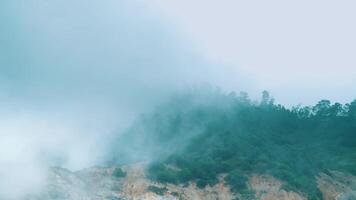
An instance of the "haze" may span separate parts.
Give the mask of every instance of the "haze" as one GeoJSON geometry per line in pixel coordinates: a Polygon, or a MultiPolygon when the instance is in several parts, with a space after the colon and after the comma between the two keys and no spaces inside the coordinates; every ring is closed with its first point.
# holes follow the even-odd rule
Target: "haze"
{"type": "Polygon", "coordinates": [[[102,163],[106,159],[108,142],[116,134],[120,134],[140,114],[151,109],[173,93],[206,84],[228,91],[247,91],[257,98],[262,90],[269,90],[279,103],[288,105],[311,104],[325,97],[334,101],[346,102],[355,98],[356,55],[356,30],[352,23],[356,16],[354,12],[356,4],[351,1],[342,1],[337,4],[330,1],[299,1],[293,4],[280,1],[243,3],[239,1],[160,1],[156,0],[142,1],[97,1],[63,0],[46,1],[36,0],[6,0],[0,2],[0,174],[0,198],[13,199],[39,188],[43,183],[45,169],[49,166],[62,166],[75,170],[102,163]]]}
{"type": "Polygon", "coordinates": [[[154,0],[154,6],[159,7],[168,19],[177,24],[182,32],[186,34],[208,60],[227,65],[232,68],[237,68],[255,84],[253,89],[258,92],[264,89],[271,91],[278,101],[284,104],[293,105],[300,103],[306,105],[313,104],[321,98],[327,98],[334,101],[347,102],[355,98],[356,85],[355,81],[356,69],[356,37],[356,29],[354,25],[356,5],[355,1],[349,0],[334,1],[330,0],[315,0],[287,1],[279,0],[265,1],[261,0],[245,1],[224,0],[219,2],[210,0],[183,1],[174,1],[154,0]]]}

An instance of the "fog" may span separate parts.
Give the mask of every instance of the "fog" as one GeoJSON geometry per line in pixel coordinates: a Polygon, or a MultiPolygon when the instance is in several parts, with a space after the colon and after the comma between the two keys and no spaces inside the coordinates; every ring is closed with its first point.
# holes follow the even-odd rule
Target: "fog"
{"type": "Polygon", "coordinates": [[[107,157],[108,143],[113,136],[119,134],[129,126],[136,116],[149,110],[171,94],[202,83],[235,82],[232,78],[227,79],[228,73],[205,61],[173,26],[169,26],[154,12],[138,2],[109,0],[104,2],[71,0],[57,1],[0,1],[0,135],[0,198],[17,199],[30,192],[38,191],[44,183],[46,170],[49,166],[60,166],[75,170],[104,163],[107,157]]]}
{"type": "MultiPolygon", "coordinates": [[[[222,88],[226,91],[241,90],[256,93],[265,88],[261,88],[260,83],[279,86],[273,87],[279,95],[284,94],[290,100],[294,91],[298,91],[297,98],[286,103],[298,101],[304,94],[314,100],[317,94],[310,90],[305,91],[306,86],[319,90],[318,85],[309,86],[309,81],[293,88],[293,90],[282,84],[273,83],[274,78],[257,81],[256,73],[262,76],[269,76],[265,69],[261,71],[255,66],[251,72],[246,72],[245,68],[249,68],[248,64],[241,69],[230,62],[225,63],[204,52],[196,41],[200,36],[199,31],[194,32],[197,37],[190,37],[155,4],[140,1],[124,0],[90,1],[72,0],[6,0],[0,2],[0,195],[0,199],[18,199],[29,193],[39,190],[45,183],[47,169],[51,166],[59,166],[74,170],[105,164],[110,155],[112,140],[128,129],[140,114],[149,112],[172,95],[203,85],[222,88]]],[[[213,43],[234,44],[234,41],[222,37],[217,34],[213,43]]],[[[138,152],[127,149],[125,153],[137,158],[138,152]]],[[[341,96],[346,94],[337,88],[334,93],[341,96]]],[[[347,86],[354,86],[351,80],[345,80],[347,86]]],[[[235,59],[235,55],[231,49],[229,56],[235,59]]],[[[290,76],[285,76],[284,80],[289,80],[290,76]]],[[[257,58],[250,55],[251,61],[257,58]]],[[[240,53],[241,58],[246,57],[240,53]]],[[[224,55],[224,51],[219,52],[224,55]]]]}
{"type": "Polygon", "coordinates": [[[333,1],[329,0],[307,0],[293,1],[273,0],[269,1],[259,0],[250,1],[228,0],[222,0],[218,2],[213,0],[181,0],[177,1],[151,0],[153,6],[163,10],[165,17],[174,23],[199,47],[207,59],[226,64],[241,71],[253,81],[254,85],[247,89],[257,93],[265,89],[271,91],[278,101],[285,105],[308,104],[314,104],[322,98],[326,98],[344,103],[352,101],[355,97],[356,85],[354,79],[356,75],[356,60],[354,56],[356,52],[356,29],[354,25],[356,3],[352,0],[333,1]]]}

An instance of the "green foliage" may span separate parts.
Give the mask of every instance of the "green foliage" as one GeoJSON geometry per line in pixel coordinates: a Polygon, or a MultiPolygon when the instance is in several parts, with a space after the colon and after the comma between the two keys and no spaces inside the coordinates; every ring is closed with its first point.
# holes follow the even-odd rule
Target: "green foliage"
{"type": "Polygon", "coordinates": [[[179,197],[180,196],[178,192],[173,192],[170,194],[176,197],[179,197]]]}
{"type": "Polygon", "coordinates": [[[315,177],[323,170],[339,170],[356,174],[356,100],[349,104],[343,105],[337,103],[333,104],[327,100],[323,100],[313,107],[296,107],[288,109],[281,105],[275,105],[268,92],[264,91],[260,102],[251,102],[246,93],[241,93],[240,97],[232,93],[227,95],[218,90],[209,91],[197,91],[176,97],[166,104],[158,108],[157,112],[150,116],[145,116],[143,125],[147,139],[153,146],[158,147],[152,154],[160,158],[152,164],[148,171],[149,177],[153,180],[166,183],[186,183],[190,181],[196,181],[199,187],[216,184],[218,175],[224,173],[228,174],[225,180],[236,192],[248,191],[246,183],[248,176],[254,173],[269,174],[285,182],[285,189],[304,192],[311,199],[322,199],[318,190],[315,177]],[[172,149],[164,156],[160,156],[168,149],[172,149]]]}
{"type": "Polygon", "coordinates": [[[246,175],[239,171],[235,170],[233,171],[231,171],[225,178],[226,183],[230,185],[231,186],[233,191],[238,192],[240,192],[248,189],[247,187],[247,183],[248,179],[246,176],[246,175]]]}
{"type": "Polygon", "coordinates": [[[154,186],[150,185],[147,189],[147,191],[149,191],[158,194],[156,195],[161,195],[161,196],[165,194],[168,190],[168,189],[164,187],[164,188],[154,186]]]}
{"type": "Polygon", "coordinates": [[[115,168],[112,174],[112,176],[113,176],[117,178],[121,178],[126,176],[126,172],[124,172],[121,168],[117,167],[118,168],[115,168]]]}

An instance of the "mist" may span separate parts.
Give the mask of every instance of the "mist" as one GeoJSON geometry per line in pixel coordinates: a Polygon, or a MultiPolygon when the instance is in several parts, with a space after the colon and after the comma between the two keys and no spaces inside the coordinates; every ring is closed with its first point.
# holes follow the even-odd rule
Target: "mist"
{"type": "Polygon", "coordinates": [[[170,95],[202,83],[235,81],[226,78],[225,71],[205,61],[178,31],[168,25],[142,3],[131,1],[115,1],[111,0],[103,2],[91,1],[19,1],[1,1],[0,6],[0,136],[0,198],[17,199],[38,190],[45,184],[46,170],[49,166],[59,166],[75,170],[105,163],[110,139],[125,130],[139,114],[149,110],[170,95]]]}
{"type": "Polygon", "coordinates": [[[295,2],[288,2],[277,0],[267,1],[259,0],[247,2],[243,1],[223,0],[218,2],[202,0],[191,1],[187,0],[174,1],[152,0],[154,6],[165,11],[165,16],[169,19],[196,43],[207,59],[226,64],[238,69],[251,79],[254,85],[249,87],[249,93],[258,93],[262,90],[268,90],[272,92],[278,101],[285,105],[305,104],[310,105],[317,103],[321,97],[344,103],[352,101],[355,97],[356,85],[353,80],[356,74],[356,63],[354,58],[356,42],[355,36],[356,30],[352,25],[356,15],[354,11],[356,6],[355,1],[349,0],[336,1],[306,0],[295,2]]]}
{"type": "MultiPolygon", "coordinates": [[[[250,108],[264,108],[264,104],[254,100],[260,97],[261,90],[270,90],[272,95],[276,94],[276,105],[274,98],[270,98],[270,108],[287,111],[278,101],[289,107],[299,103],[313,104],[324,98],[345,103],[354,98],[353,67],[353,57],[347,54],[348,60],[340,61],[342,52],[353,52],[354,48],[334,48],[330,51],[311,56],[325,46],[312,43],[312,49],[308,44],[325,29],[315,29],[311,37],[299,37],[303,42],[303,48],[293,48],[299,46],[298,39],[290,46],[284,44],[286,40],[290,42],[293,34],[299,34],[293,28],[285,32],[291,37],[279,37],[285,33],[278,30],[286,24],[279,15],[267,17],[269,10],[250,12],[255,6],[231,2],[219,9],[210,1],[205,8],[201,8],[205,1],[168,3],[162,1],[120,0],[93,1],[71,0],[5,0],[0,3],[0,199],[21,199],[29,194],[38,192],[46,185],[47,170],[54,166],[66,168],[73,171],[94,166],[130,162],[161,160],[182,149],[192,138],[212,130],[206,130],[211,121],[217,120],[215,126],[219,128],[226,126],[225,115],[235,118],[236,101],[250,108]],[[267,19],[274,26],[267,26],[261,18],[267,19]],[[245,93],[237,95],[239,91],[247,91],[251,98],[245,93]],[[336,57],[329,56],[335,51],[339,52],[336,57]],[[245,15],[254,17],[245,21],[245,15]],[[161,132],[168,132],[175,135],[165,135],[161,132]],[[164,144],[159,145],[163,134],[164,144]]],[[[300,13],[295,11],[287,15],[301,24],[297,30],[309,29],[303,24],[315,15],[311,11],[309,17],[299,18],[300,13]]],[[[332,105],[349,113],[352,104],[332,105]]],[[[289,114],[299,109],[315,112],[303,105],[288,110],[289,114]]],[[[332,31],[326,41],[337,41],[332,31]]],[[[348,32],[349,39],[353,30],[341,29],[340,33],[348,32]]],[[[347,47],[355,41],[342,43],[347,47]]],[[[271,9],[279,7],[270,4],[271,9]]],[[[295,8],[286,4],[289,9],[295,8]]]]}

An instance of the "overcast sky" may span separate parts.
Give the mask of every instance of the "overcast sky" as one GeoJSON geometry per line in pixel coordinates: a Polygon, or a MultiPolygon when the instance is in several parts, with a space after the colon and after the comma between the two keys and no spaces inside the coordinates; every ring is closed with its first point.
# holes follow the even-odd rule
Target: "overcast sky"
{"type": "Polygon", "coordinates": [[[307,0],[291,1],[273,0],[269,1],[207,0],[181,0],[177,1],[155,0],[115,1],[109,0],[101,3],[73,1],[69,4],[65,1],[44,1],[35,0],[31,1],[1,1],[0,64],[0,88],[11,87],[10,92],[33,95],[40,89],[46,95],[50,91],[66,90],[63,83],[70,87],[82,81],[78,77],[96,80],[101,83],[112,80],[117,76],[122,80],[120,84],[102,84],[106,86],[121,87],[130,86],[130,96],[134,90],[139,94],[147,90],[148,82],[157,90],[157,85],[175,86],[179,84],[205,82],[222,87],[226,90],[245,90],[257,98],[262,90],[269,90],[278,102],[288,105],[303,104],[313,104],[323,98],[344,102],[350,101],[356,97],[356,25],[356,2],[351,0],[330,1],[326,0],[307,0]],[[63,82],[61,75],[71,77],[63,82]]]}
{"type": "Polygon", "coordinates": [[[214,62],[237,69],[237,73],[249,79],[252,87],[246,89],[254,92],[264,89],[270,90],[279,102],[287,104],[311,104],[322,98],[326,98],[343,102],[356,98],[356,11],[356,2],[352,0],[300,0],[296,1],[274,0],[267,1],[261,0],[242,1],[238,0],[181,0],[177,1],[151,0],[150,5],[161,12],[166,21],[175,25],[177,29],[187,36],[205,58],[214,62]]]}

